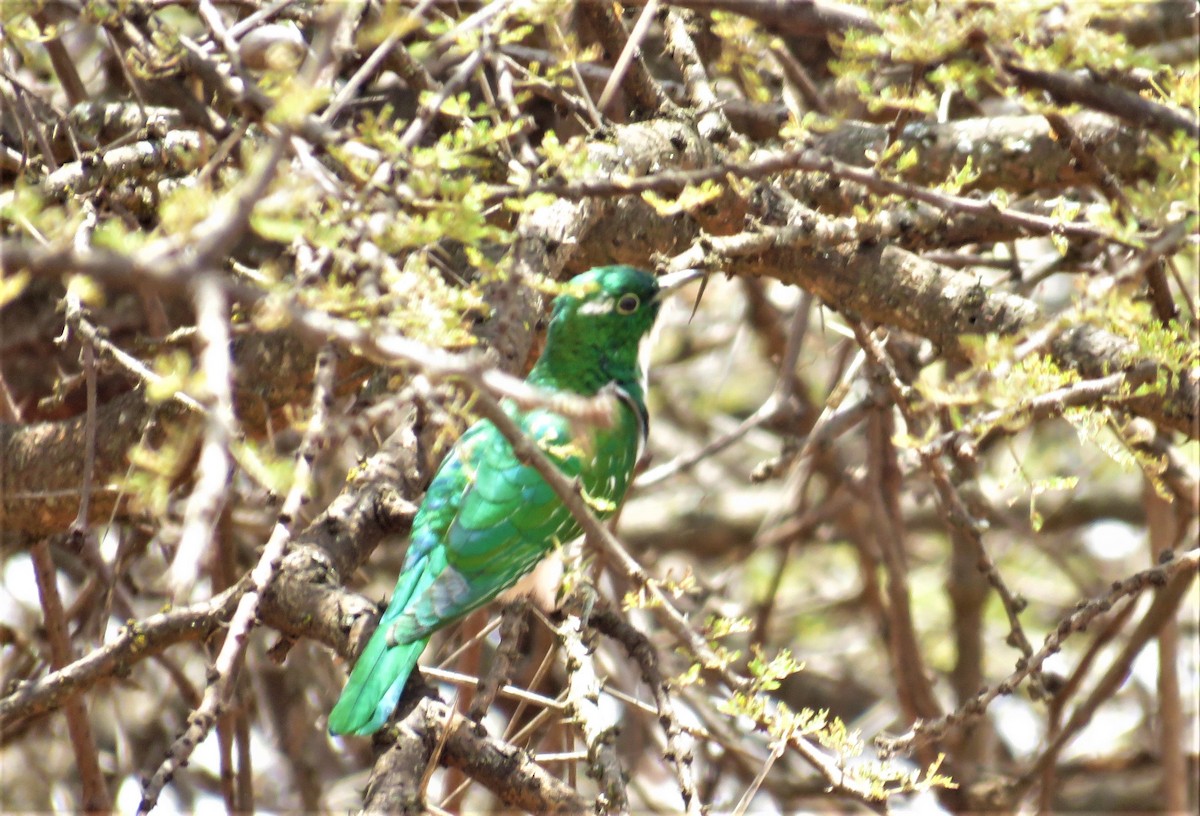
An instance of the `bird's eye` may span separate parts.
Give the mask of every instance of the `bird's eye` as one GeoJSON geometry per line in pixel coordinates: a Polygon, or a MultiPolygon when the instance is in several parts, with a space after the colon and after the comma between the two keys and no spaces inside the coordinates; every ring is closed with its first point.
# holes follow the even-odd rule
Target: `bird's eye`
{"type": "Polygon", "coordinates": [[[634,294],[628,293],[621,296],[618,300],[616,306],[618,313],[628,315],[636,311],[640,304],[640,300],[638,296],[634,294]]]}

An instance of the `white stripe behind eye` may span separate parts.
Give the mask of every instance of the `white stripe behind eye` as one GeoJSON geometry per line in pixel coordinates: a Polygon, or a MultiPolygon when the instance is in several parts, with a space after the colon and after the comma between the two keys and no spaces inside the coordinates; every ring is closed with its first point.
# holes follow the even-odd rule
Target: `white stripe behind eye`
{"type": "Polygon", "coordinates": [[[612,311],[614,306],[612,299],[608,298],[603,298],[598,300],[586,301],[580,306],[578,312],[587,315],[597,315],[606,314],[612,311]]]}

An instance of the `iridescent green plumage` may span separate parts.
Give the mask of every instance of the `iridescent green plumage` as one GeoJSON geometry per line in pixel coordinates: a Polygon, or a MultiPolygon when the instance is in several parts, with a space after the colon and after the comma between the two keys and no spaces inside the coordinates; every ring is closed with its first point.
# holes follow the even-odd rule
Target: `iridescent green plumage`
{"type": "MultiPolygon", "coordinates": [[[[330,715],[329,728],[335,734],[372,734],[387,721],[432,632],[495,598],[531,570],[543,556],[581,532],[575,519],[532,466],[522,464],[492,422],[479,421],[466,432],[440,467],[414,520],[410,547],[392,599],[330,715]]],[[[505,407],[518,425],[570,479],[577,477],[598,516],[609,516],[625,495],[646,427],[646,411],[637,357],[639,341],[653,325],[662,295],[691,276],[686,275],[664,286],[651,275],[626,266],[597,268],[574,278],[555,302],[545,348],[527,380],[543,388],[591,396],[613,384],[621,398],[616,421],[611,427],[586,426],[545,408],[523,411],[505,407]]]]}

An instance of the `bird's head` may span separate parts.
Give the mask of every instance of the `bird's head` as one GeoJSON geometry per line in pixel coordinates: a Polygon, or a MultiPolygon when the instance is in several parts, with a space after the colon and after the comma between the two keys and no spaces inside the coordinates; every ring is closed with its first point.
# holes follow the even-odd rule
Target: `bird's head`
{"type": "Polygon", "coordinates": [[[594,268],[571,279],[555,301],[550,326],[552,336],[563,331],[590,333],[615,342],[637,342],[653,325],[663,297],[701,274],[698,270],[687,270],[658,278],[648,273],[630,266],[617,265],[594,268]]]}
{"type": "MultiPolygon", "coordinates": [[[[556,369],[563,365],[584,366],[593,361],[608,375],[622,379],[636,374],[638,342],[654,325],[663,297],[701,274],[697,269],[658,277],[629,266],[620,265],[595,268],[571,279],[554,302],[543,359],[546,365],[556,369]]],[[[565,372],[555,371],[560,376],[565,372]]]]}

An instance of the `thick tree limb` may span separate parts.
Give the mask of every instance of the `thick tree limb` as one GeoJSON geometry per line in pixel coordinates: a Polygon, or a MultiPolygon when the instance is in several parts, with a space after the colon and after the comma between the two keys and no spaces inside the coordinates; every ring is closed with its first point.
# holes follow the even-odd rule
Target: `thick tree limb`
{"type": "Polygon", "coordinates": [[[1180,130],[1194,138],[1200,137],[1200,125],[1195,116],[1155,102],[1116,86],[1110,82],[1101,82],[1082,74],[1059,71],[1042,71],[1026,67],[1011,61],[1004,61],[1003,66],[1021,86],[1044,90],[1060,103],[1074,103],[1118,116],[1134,125],[1149,127],[1168,135],[1180,130]]]}
{"type": "MultiPolygon", "coordinates": [[[[735,239],[715,239],[707,245],[730,261],[728,272],[776,278],[801,285],[823,299],[880,324],[900,327],[952,348],[961,334],[1014,333],[1037,323],[1039,312],[1031,301],[983,288],[973,276],[924,261],[894,246],[862,245],[817,252],[771,239],[766,245],[739,247],[735,239]]],[[[513,264],[521,276],[577,270],[598,262],[644,262],[652,253],[678,251],[696,234],[694,227],[658,215],[638,197],[599,201],[587,198],[604,192],[552,184],[556,192],[575,200],[538,209],[523,219],[513,264]]],[[[23,429],[0,424],[0,449],[7,463],[0,516],[12,528],[44,533],[59,530],[74,501],[71,465],[83,424],[72,422],[23,429]]],[[[630,180],[617,183],[611,192],[627,194],[746,172],[749,168],[712,166],[711,151],[699,145],[695,131],[678,123],[654,122],[618,128],[613,142],[592,143],[593,158],[611,178],[618,173],[630,180]],[[658,170],[662,180],[642,179],[650,168],[658,170]]],[[[85,257],[72,253],[5,242],[0,252],[6,272],[27,269],[42,274],[89,273],[101,278],[125,278],[173,292],[186,280],[186,272],[97,251],[85,257]]],[[[520,367],[529,351],[534,300],[524,288],[507,286],[496,291],[496,319],[483,330],[509,370],[520,367]]],[[[1054,348],[1056,354],[1091,378],[1144,365],[1130,356],[1131,344],[1085,325],[1063,335],[1054,348]]],[[[104,434],[97,455],[97,484],[106,485],[104,462],[110,474],[124,469],[124,452],[138,439],[150,409],[138,395],[102,407],[97,421],[120,432],[104,434]]],[[[1127,407],[1169,428],[1196,437],[1198,376],[1186,372],[1174,390],[1133,400],[1127,407]]],[[[778,172],[809,156],[801,152],[759,159],[754,175],[778,172]]],[[[257,389],[281,379],[256,374],[281,361],[263,358],[264,366],[246,370],[257,389]]],[[[94,499],[96,518],[111,511],[115,493],[99,489],[94,499]]],[[[238,392],[239,414],[260,404],[238,392]]],[[[295,381],[283,377],[288,389],[277,395],[285,405],[295,381]]],[[[792,213],[773,213],[772,220],[790,220],[792,213]]],[[[276,394],[260,394],[269,410],[276,394]]],[[[303,363],[274,371],[304,369],[303,363]]],[[[238,359],[239,382],[244,368],[238,359]]]]}
{"type": "Polygon", "coordinates": [[[673,4],[691,8],[698,11],[723,10],[755,19],[772,32],[783,35],[824,37],[851,29],[877,31],[878,27],[866,12],[854,6],[832,0],[682,0],[673,4]]]}
{"type": "Polygon", "coordinates": [[[193,605],[159,613],[140,621],[130,622],[118,632],[114,639],[71,663],[37,680],[23,683],[8,695],[0,699],[0,732],[7,734],[20,729],[24,721],[60,708],[68,698],[88,689],[106,678],[125,676],[137,662],[159,653],[174,644],[207,638],[231,614],[239,594],[240,586],[235,586],[218,595],[193,605]]]}
{"type": "MultiPolygon", "coordinates": [[[[936,185],[955,175],[970,160],[975,176],[965,191],[1002,189],[1014,197],[1089,183],[1090,177],[1077,163],[1042,115],[1010,115],[960,119],[947,122],[910,122],[895,135],[897,157],[916,149],[921,160],[899,173],[902,180],[918,185],[936,185]]],[[[1120,179],[1127,181],[1148,177],[1154,166],[1145,151],[1150,138],[1145,131],[1127,126],[1118,119],[1102,113],[1084,111],[1065,117],[1082,145],[1120,179]]],[[[851,121],[813,137],[813,148],[837,160],[858,167],[872,167],[875,163],[867,154],[883,155],[892,138],[886,126],[851,121]]],[[[792,193],[811,206],[818,206],[824,214],[847,212],[862,200],[862,188],[855,184],[830,185],[822,176],[798,176],[788,185],[792,193]]]]}
{"type": "MultiPolygon", "coordinates": [[[[83,450],[86,425],[83,417],[23,425],[0,423],[0,526],[4,530],[45,536],[66,530],[78,507],[80,486],[79,452],[83,450]]],[[[315,346],[287,331],[240,336],[233,341],[234,400],[241,430],[256,438],[265,435],[269,425],[284,426],[280,412],[297,401],[306,401],[311,391],[311,373],[315,360],[315,346]]],[[[202,416],[178,401],[151,402],[142,388],[132,389],[99,406],[95,420],[102,432],[97,435],[89,520],[100,523],[125,512],[120,485],[129,469],[128,451],[141,441],[155,448],[165,439],[189,432],[202,416]]],[[[347,358],[339,361],[339,394],[358,382],[366,365],[361,359],[347,358]]],[[[5,256],[7,244],[0,251],[7,272],[10,256],[5,256]]]]}
{"type": "MultiPolygon", "coordinates": [[[[972,274],[948,269],[891,245],[865,245],[820,252],[768,241],[745,252],[731,239],[711,239],[706,246],[720,255],[728,248],[733,250],[729,268],[732,273],[775,278],[801,286],[827,302],[878,324],[894,326],[927,338],[945,349],[954,349],[963,335],[1012,334],[1030,331],[1043,319],[1035,303],[1019,296],[991,290],[972,274]]],[[[1123,371],[1136,382],[1153,381],[1155,363],[1138,357],[1134,344],[1093,325],[1082,324],[1061,331],[1052,342],[1049,350],[1058,361],[1092,379],[1123,371]]],[[[1178,381],[1167,385],[1163,391],[1130,398],[1123,407],[1191,438],[1200,437],[1200,370],[1179,371],[1178,381]]],[[[672,263],[695,266],[702,249],[677,257],[672,263]]]]}
{"type": "Polygon", "coordinates": [[[425,696],[390,732],[396,738],[380,755],[373,769],[364,802],[365,812],[426,813],[422,781],[429,762],[438,761],[458,769],[487,788],[507,805],[534,814],[555,814],[578,816],[593,812],[591,806],[572,788],[552,776],[534,762],[528,752],[507,742],[487,736],[482,728],[440,701],[425,696]]]}

